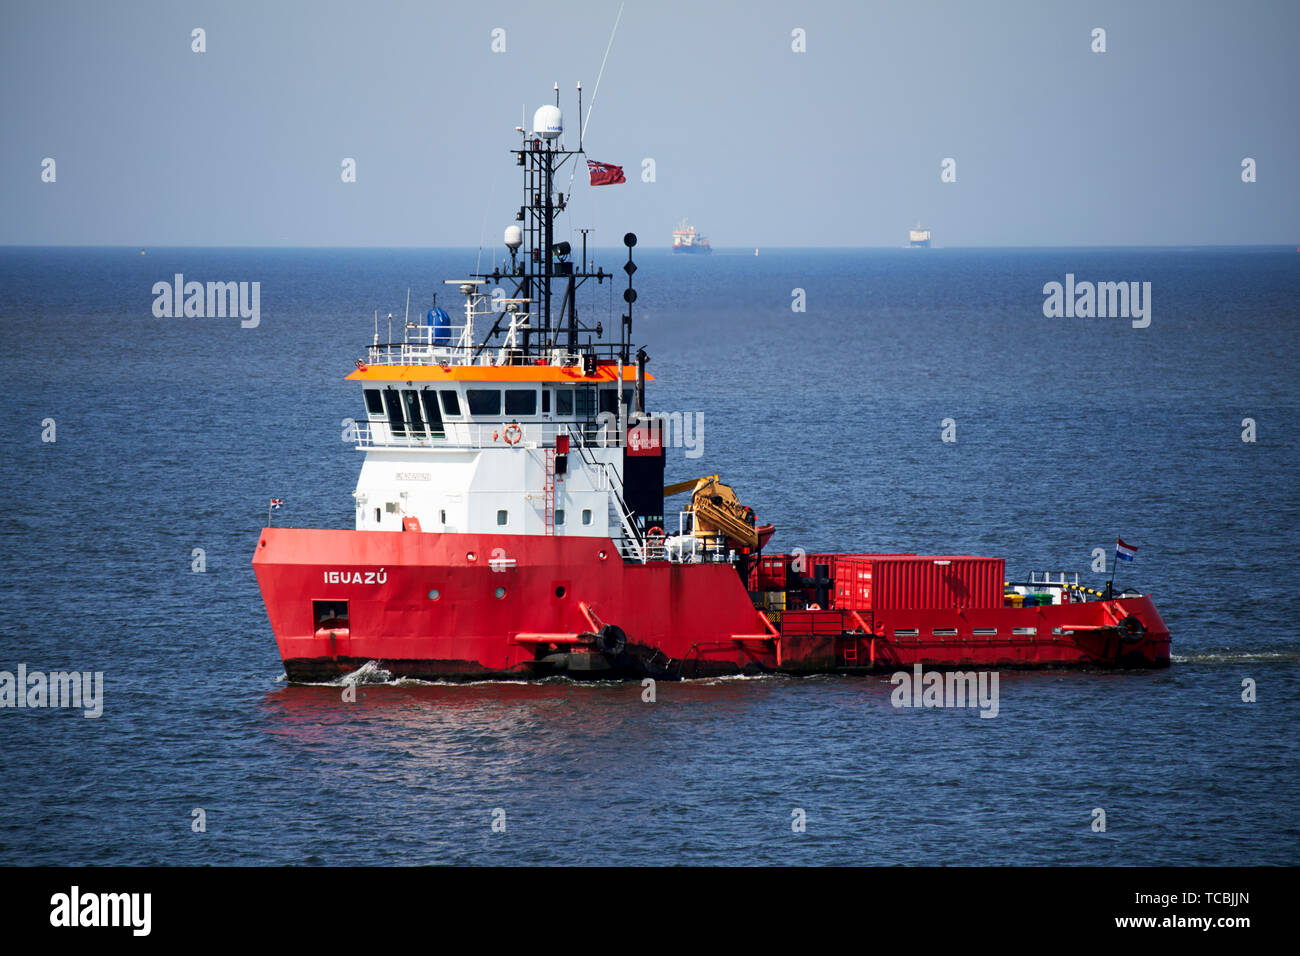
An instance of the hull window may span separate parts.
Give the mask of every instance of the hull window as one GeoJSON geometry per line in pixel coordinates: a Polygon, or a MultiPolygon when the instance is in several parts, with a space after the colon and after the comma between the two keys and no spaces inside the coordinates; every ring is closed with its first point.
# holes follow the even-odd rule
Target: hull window
{"type": "Polygon", "coordinates": [[[340,601],[328,600],[313,600],[312,604],[314,629],[326,628],[331,629],[349,627],[348,618],[348,603],[345,599],[340,601]]]}

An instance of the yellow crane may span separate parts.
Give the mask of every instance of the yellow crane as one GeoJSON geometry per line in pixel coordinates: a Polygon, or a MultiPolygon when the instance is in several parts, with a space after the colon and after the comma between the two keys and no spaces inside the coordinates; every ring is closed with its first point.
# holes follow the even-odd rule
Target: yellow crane
{"type": "Polygon", "coordinates": [[[732,488],[720,482],[720,476],[716,474],[665,486],[664,491],[665,498],[694,489],[690,511],[695,515],[693,532],[696,537],[714,537],[721,534],[747,548],[756,548],[759,540],[752,510],[742,504],[732,488]]]}

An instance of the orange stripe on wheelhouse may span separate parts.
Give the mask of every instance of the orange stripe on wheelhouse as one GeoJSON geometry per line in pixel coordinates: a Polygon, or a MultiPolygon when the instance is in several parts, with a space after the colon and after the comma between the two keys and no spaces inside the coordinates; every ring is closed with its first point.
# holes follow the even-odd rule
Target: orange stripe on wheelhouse
{"type": "MultiPolygon", "coordinates": [[[[618,378],[616,365],[599,365],[594,374],[588,376],[583,374],[580,366],[493,366],[459,365],[445,367],[436,365],[401,366],[391,365],[362,365],[347,376],[347,380],[378,381],[451,381],[504,382],[589,383],[612,382],[618,378]]],[[[634,365],[624,366],[623,380],[628,383],[636,380],[636,369],[634,365]]],[[[647,373],[646,380],[653,381],[654,377],[647,373]]]]}

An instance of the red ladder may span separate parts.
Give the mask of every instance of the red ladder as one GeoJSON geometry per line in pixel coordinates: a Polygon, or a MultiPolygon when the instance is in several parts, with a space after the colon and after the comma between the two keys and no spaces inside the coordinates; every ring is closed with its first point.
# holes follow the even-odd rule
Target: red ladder
{"type": "Polygon", "coordinates": [[[555,459],[556,451],[554,447],[546,447],[545,452],[544,509],[545,535],[555,535],[555,506],[556,488],[555,459]]]}

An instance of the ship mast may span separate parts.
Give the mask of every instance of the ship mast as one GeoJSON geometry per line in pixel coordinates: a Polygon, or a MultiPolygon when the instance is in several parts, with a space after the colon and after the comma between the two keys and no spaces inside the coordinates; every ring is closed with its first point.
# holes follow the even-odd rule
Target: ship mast
{"type": "MultiPolygon", "coordinates": [[[[630,282],[623,296],[628,311],[623,315],[618,343],[602,342],[603,329],[599,322],[594,329],[580,325],[576,302],[579,290],[592,278],[600,284],[614,276],[601,268],[592,273],[586,259],[586,229],[583,233],[583,250],[578,263],[571,261],[573,251],[569,241],[556,241],[556,219],[573,197],[554,191],[556,176],[565,165],[584,155],[581,142],[578,150],[567,150],[562,143],[563,121],[559,105],[559,84],[555,84],[556,106],[545,105],[535,112],[531,131],[516,127],[521,136],[520,148],[514,150],[516,165],[522,168],[523,202],[515,213],[518,233],[507,229],[507,244],[511,250],[511,262],[504,273],[500,266],[491,273],[478,273],[475,277],[497,285],[508,281],[514,288],[512,299],[525,301],[530,315],[510,360],[518,363],[553,362],[555,350],[563,350],[563,363],[577,362],[579,354],[592,369],[600,358],[630,363],[632,303],[637,299],[630,279],[636,269],[630,255],[637,238],[629,232],[623,239],[630,252],[625,268],[630,282]]],[[[480,346],[480,350],[502,331],[500,318],[480,346]]],[[[577,86],[581,104],[581,84],[577,86]]]]}

